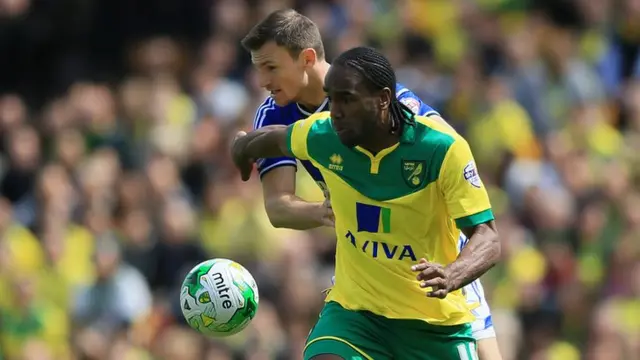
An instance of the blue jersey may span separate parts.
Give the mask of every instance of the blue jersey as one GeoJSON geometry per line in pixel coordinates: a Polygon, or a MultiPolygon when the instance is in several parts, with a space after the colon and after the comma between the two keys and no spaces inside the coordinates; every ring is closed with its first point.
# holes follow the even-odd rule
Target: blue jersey
{"type": "MultiPolygon", "coordinates": [[[[268,97],[257,110],[254,120],[253,128],[256,129],[270,125],[291,125],[297,121],[308,117],[315,113],[329,110],[329,102],[327,98],[313,113],[306,110],[296,103],[291,103],[285,106],[280,106],[276,105],[272,98],[268,97]]],[[[396,84],[396,95],[399,100],[418,115],[424,116],[439,115],[436,111],[428,105],[424,103],[412,92],[404,86],[396,84]]],[[[279,157],[281,158],[257,159],[258,170],[261,177],[269,171],[280,166],[290,166],[297,167],[296,159],[291,157],[279,157]]],[[[321,186],[324,181],[319,171],[308,161],[301,161],[302,164],[316,182],[321,186]]]]}

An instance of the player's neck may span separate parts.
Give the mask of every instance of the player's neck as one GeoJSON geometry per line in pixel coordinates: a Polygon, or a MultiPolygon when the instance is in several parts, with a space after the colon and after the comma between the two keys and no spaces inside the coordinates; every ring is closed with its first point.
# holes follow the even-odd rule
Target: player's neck
{"type": "Polygon", "coordinates": [[[320,106],[324,101],[326,97],[324,90],[324,79],[328,71],[330,65],[325,61],[320,61],[308,73],[309,81],[307,86],[302,91],[298,101],[297,102],[307,108],[314,109],[320,106]]]}
{"type": "Polygon", "coordinates": [[[375,155],[382,150],[391,147],[399,142],[401,137],[402,131],[390,132],[390,114],[389,110],[382,110],[381,116],[387,119],[387,121],[377,122],[375,126],[372,127],[370,132],[366,137],[360,147],[365,149],[375,155]]]}
{"type": "Polygon", "coordinates": [[[371,133],[367,138],[365,142],[360,145],[360,147],[365,149],[375,155],[384,149],[388,148],[396,144],[400,141],[400,136],[397,134],[391,134],[388,130],[384,129],[377,129],[376,131],[371,133]]]}

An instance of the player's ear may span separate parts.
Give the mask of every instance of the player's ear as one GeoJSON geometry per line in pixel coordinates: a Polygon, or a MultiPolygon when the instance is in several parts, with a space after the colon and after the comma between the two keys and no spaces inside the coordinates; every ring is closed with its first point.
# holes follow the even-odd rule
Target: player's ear
{"type": "Polygon", "coordinates": [[[311,48],[305,48],[307,49],[303,49],[300,55],[300,58],[305,68],[310,68],[314,66],[317,61],[317,54],[315,50],[311,48]]]}
{"type": "Polygon", "coordinates": [[[381,109],[385,110],[389,108],[391,104],[392,98],[392,94],[390,89],[386,87],[381,91],[380,96],[380,103],[381,109]]]}

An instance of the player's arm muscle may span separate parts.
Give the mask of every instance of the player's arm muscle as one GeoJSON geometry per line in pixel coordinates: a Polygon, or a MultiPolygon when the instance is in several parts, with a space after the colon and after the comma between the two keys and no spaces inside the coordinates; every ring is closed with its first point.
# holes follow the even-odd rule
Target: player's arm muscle
{"type": "Polygon", "coordinates": [[[265,203],[265,208],[271,223],[274,227],[301,230],[311,229],[325,224],[322,221],[323,204],[308,202],[295,195],[296,187],[295,183],[296,179],[296,169],[292,166],[281,166],[267,172],[262,178],[262,184],[265,203]]]}
{"type": "Polygon", "coordinates": [[[453,289],[456,290],[465,286],[478,278],[492,267],[499,261],[501,250],[497,228],[494,220],[473,226],[461,229],[464,234],[470,239],[467,245],[463,248],[456,261],[446,267],[449,275],[452,280],[453,289]]]}
{"type": "Polygon", "coordinates": [[[266,158],[286,156],[293,156],[289,150],[288,141],[288,126],[282,125],[270,125],[250,132],[243,136],[236,139],[232,147],[233,155],[246,158],[266,158]]]}
{"type": "Polygon", "coordinates": [[[487,192],[480,179],[468,144],[464,139],[458,138],[448,151],[442,166],[438,182],[444,197],[449,214],[455,219],[458,227],[470,240],[453,263],[449,264],[446,268],[453,290],[461,288],[475,280],[491,268],[499,261],[501,250],[498,234],[487,192]]]}

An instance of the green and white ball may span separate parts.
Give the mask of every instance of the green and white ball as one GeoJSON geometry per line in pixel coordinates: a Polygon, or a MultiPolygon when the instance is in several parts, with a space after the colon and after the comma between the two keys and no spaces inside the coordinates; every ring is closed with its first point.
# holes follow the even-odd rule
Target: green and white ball
{"type": "Polygon", "coordinates": [[[191,327],[204,335],[216,337],[223,337],[235,334],[246,328],[256,314],[259,302],[259,297],[257,285],[251,273],[238,263],[227,259],[212,259],[199,264],[190,271],[183,282],[180,295],[181,309],[186,320],[191,327]]]}

